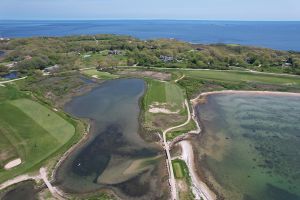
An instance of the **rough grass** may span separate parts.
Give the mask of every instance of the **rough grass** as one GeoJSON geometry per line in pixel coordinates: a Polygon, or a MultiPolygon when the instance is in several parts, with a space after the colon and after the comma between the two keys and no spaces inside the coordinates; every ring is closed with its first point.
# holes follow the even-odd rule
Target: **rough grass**
{"type": "Polygon", "coordinates": [[[23,94],[13,88],[7,87],[9,88],[0,88],[0,137],[5,139],[1,139],[0,146],[1,157],[0,158],[0,182],[2,182],[13,177],[29,171],[55,153],[73,137],[75,133],[75,129],[73,125],[57,114],[53,111],[36,102],[29,99],[25,99],[23,94]],[[6,163],[12,159],[18,157],[22,159],[22,164],[8,171],[4,170],[3,167],[6,163]]]}
{"type": "Polygon", "coordinates": [[[117,75],[115,75],[108,72],[105,72],[99,71],[95,69],[89,69],[87,70],[83,70],[82,73],[86,75],[91,77],[95,75],[100,79],[114,79],[120,77],[117,75]]]}
{"type": "Polygon", "coordinates": [[[192,120],[186,125],[182,127],[176,129],[171,132],[168,132],[166,136],[167,140],[169,141],[174,139],[179,136],[183,134],[185,134],[192,130],[195,130],[197,127],[194,121],[194,120],[190,119],[192,120]]]}

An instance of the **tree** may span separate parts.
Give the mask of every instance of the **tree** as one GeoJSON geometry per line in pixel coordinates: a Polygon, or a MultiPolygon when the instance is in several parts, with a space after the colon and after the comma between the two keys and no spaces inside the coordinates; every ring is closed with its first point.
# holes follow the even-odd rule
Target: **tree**
{"type": "Polygon", "coordinates": [[[119,63],[117,59],[110,55],[111,56],[106,56],[105,58],[101,59],[98,61],[98,65],[97,68],[100,69],[113,67],[117,67],[118,63],[119,63]]]}

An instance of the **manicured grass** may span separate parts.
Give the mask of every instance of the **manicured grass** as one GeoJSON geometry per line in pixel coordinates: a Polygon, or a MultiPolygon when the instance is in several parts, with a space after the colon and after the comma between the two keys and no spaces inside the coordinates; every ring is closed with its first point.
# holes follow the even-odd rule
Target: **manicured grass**
{"type": "Polygon", "coordinates": [[[82,71],[82,73],[91,77],[96,75],[98,77],[96,78],[103,79],[114,79],[119,77],[118,75],[114,75],[108,72],[105,72],[99,71],[95,69],[90,69],[82,71]]]}
{"type": "Polygon", "coordinates": [[[19,99],[17,100],[11,101],[10,103],[15,106],[21,110],[28,116],[31,118],[39,125],[54,137],[61,143],[63,144],[70,139],[75,131],[75,127],[68,123],[61,117],[51,110],[50,110],[44,106],[38,103],[28,99],[19,99]]]}
{"type": "Polygon", "coordinates": [[[183,73],[190,77],[211,80],[227,81],[236,82],[255,82],[268,84],[272,84],[291,85],[300,86],[300,77],[294,77],[281,75],[263,74],[246,72],[226,71],[204,70],[193,70],[189,71],[182,71],[182,74],[183,73]]]}
{"type": "Polygon", "coordinates": [[[184,177],[184,173],[182,168],[180,164],[181,163],[175,162],[172,163],[175,175],[176,178],[183,178],[184,177]]]}
{"type": "Polygon", "coordinates": [[[172,82],[165,82],[151,79],[147,79],[147,83],[148,87],[145,95],[143,101],[145,113],[145,126],[150,130],[160,130],[162,131],[167,128],[182,123],[185,118],[185,111],[184,102],[185,94],[183,90],[176,84],[172,82]],[[152,113],[148,111],[151,105],[157,108],[163,108],[168,110],[172,112],[179,112],[174,114],[162,113],[152,113]]]}
{"type": "Polygon", "coordinates": [[[49,157],[71,140],[75,133],[75,128],[71,123],[51,110],[39,103],[27,98],[13,88],[0,88],[0,137],[2,138],[0,144],[0,182],[2,182],[13,177],[29,171],[49,157]],[[8,161],[20,157],[22,160],[22,164],[10,170],[4,170],[3,167],[8,161]],[[8,98],[5,100],[4,95],[8,98]]]}
{"type": "Polygon", "coordinates": [[[156,102],[161,103],[166,103],[168,107],[173,107],[180,110],[182,109],[184,100],[184,93],[182,89],[177,85],[173,83],[169,82],[164,82],[156,80],[147,80],[148,85],[147,92],[145,96],[144,101],[146,108],[150,108],[148,107],[156,102]]]}
{"type": "Polygon", "coordinates": [[[165,83],[157,80],[149,80],[151,79],[147,80],[147,92],[144,99],[145,105],[147,109],[151,104],[153,104],[154,102],[165,103],[166,101],[166,96],[165,83]]]}
{"type": "Polygon", "coordinates": [[[184,161],[179,159],[177,159],[172,161],[172,165],[175,177],[176,178],[178,179],[187,178],[189,177],[189,174],[188,169],[184,161]]]}
{"type": "Polygon", "coordinates": [[[184,98],[184,94],[183,90],[177,85],[169,82],[165,84],[166,96],[166,102],[179,108],[183,106],[184,98]]]}

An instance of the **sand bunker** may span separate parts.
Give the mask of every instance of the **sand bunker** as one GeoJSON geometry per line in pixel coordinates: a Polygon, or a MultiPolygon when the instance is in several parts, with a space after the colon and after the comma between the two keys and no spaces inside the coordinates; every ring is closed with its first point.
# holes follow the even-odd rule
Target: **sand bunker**
{"type": "Polygon", "coordinates": [[[9,169],[13,168],[21,164],[21,162],[22,162],[20,158],[13,160],[7,163],[4,167],[4,169],[8,170],[9,169]]]}
{"type": "Polygon", "coordinates": [[[174,111],[172,111],[166,108],[167,104],[166,103],[162,103],[154,102],[153,104],[148,107],[150,107],[148,111],[151,113],[157,113],[172,114],[177,114],[181,111],[178,110],[174,111]]]}
{"type": "Polygon", "coordinates": [[[164,108],[150,108],[149,111],[151,113],[158,113],[171,114],[175,114],[179,113],[179,111],[175,111],[173,112],[168,109],[164,108]]]}

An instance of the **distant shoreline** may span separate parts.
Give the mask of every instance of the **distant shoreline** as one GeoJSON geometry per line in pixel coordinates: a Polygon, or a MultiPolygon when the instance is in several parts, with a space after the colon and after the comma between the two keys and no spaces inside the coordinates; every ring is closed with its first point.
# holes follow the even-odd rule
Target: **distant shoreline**
{"type": "Polygon", "coordinates": [[[166,38],[175,38],[176,40],[183,41],[193,44],[216,44],[220,43],[229,44],[239,44],[245,46],[253,46],[281,50],[285,50],[300,51],[299,37],[300,33],[300,21],[249,21],[205,20],[181,20],[177,19],[173,20],[167,19],[127,19],[123,20],[113,19],[106,19],[102,20],[0,20],[0,37],[11,38],[42,37],[54,37],[82,35],[110,34],[131,36],[143,40],[166,38]]]}

